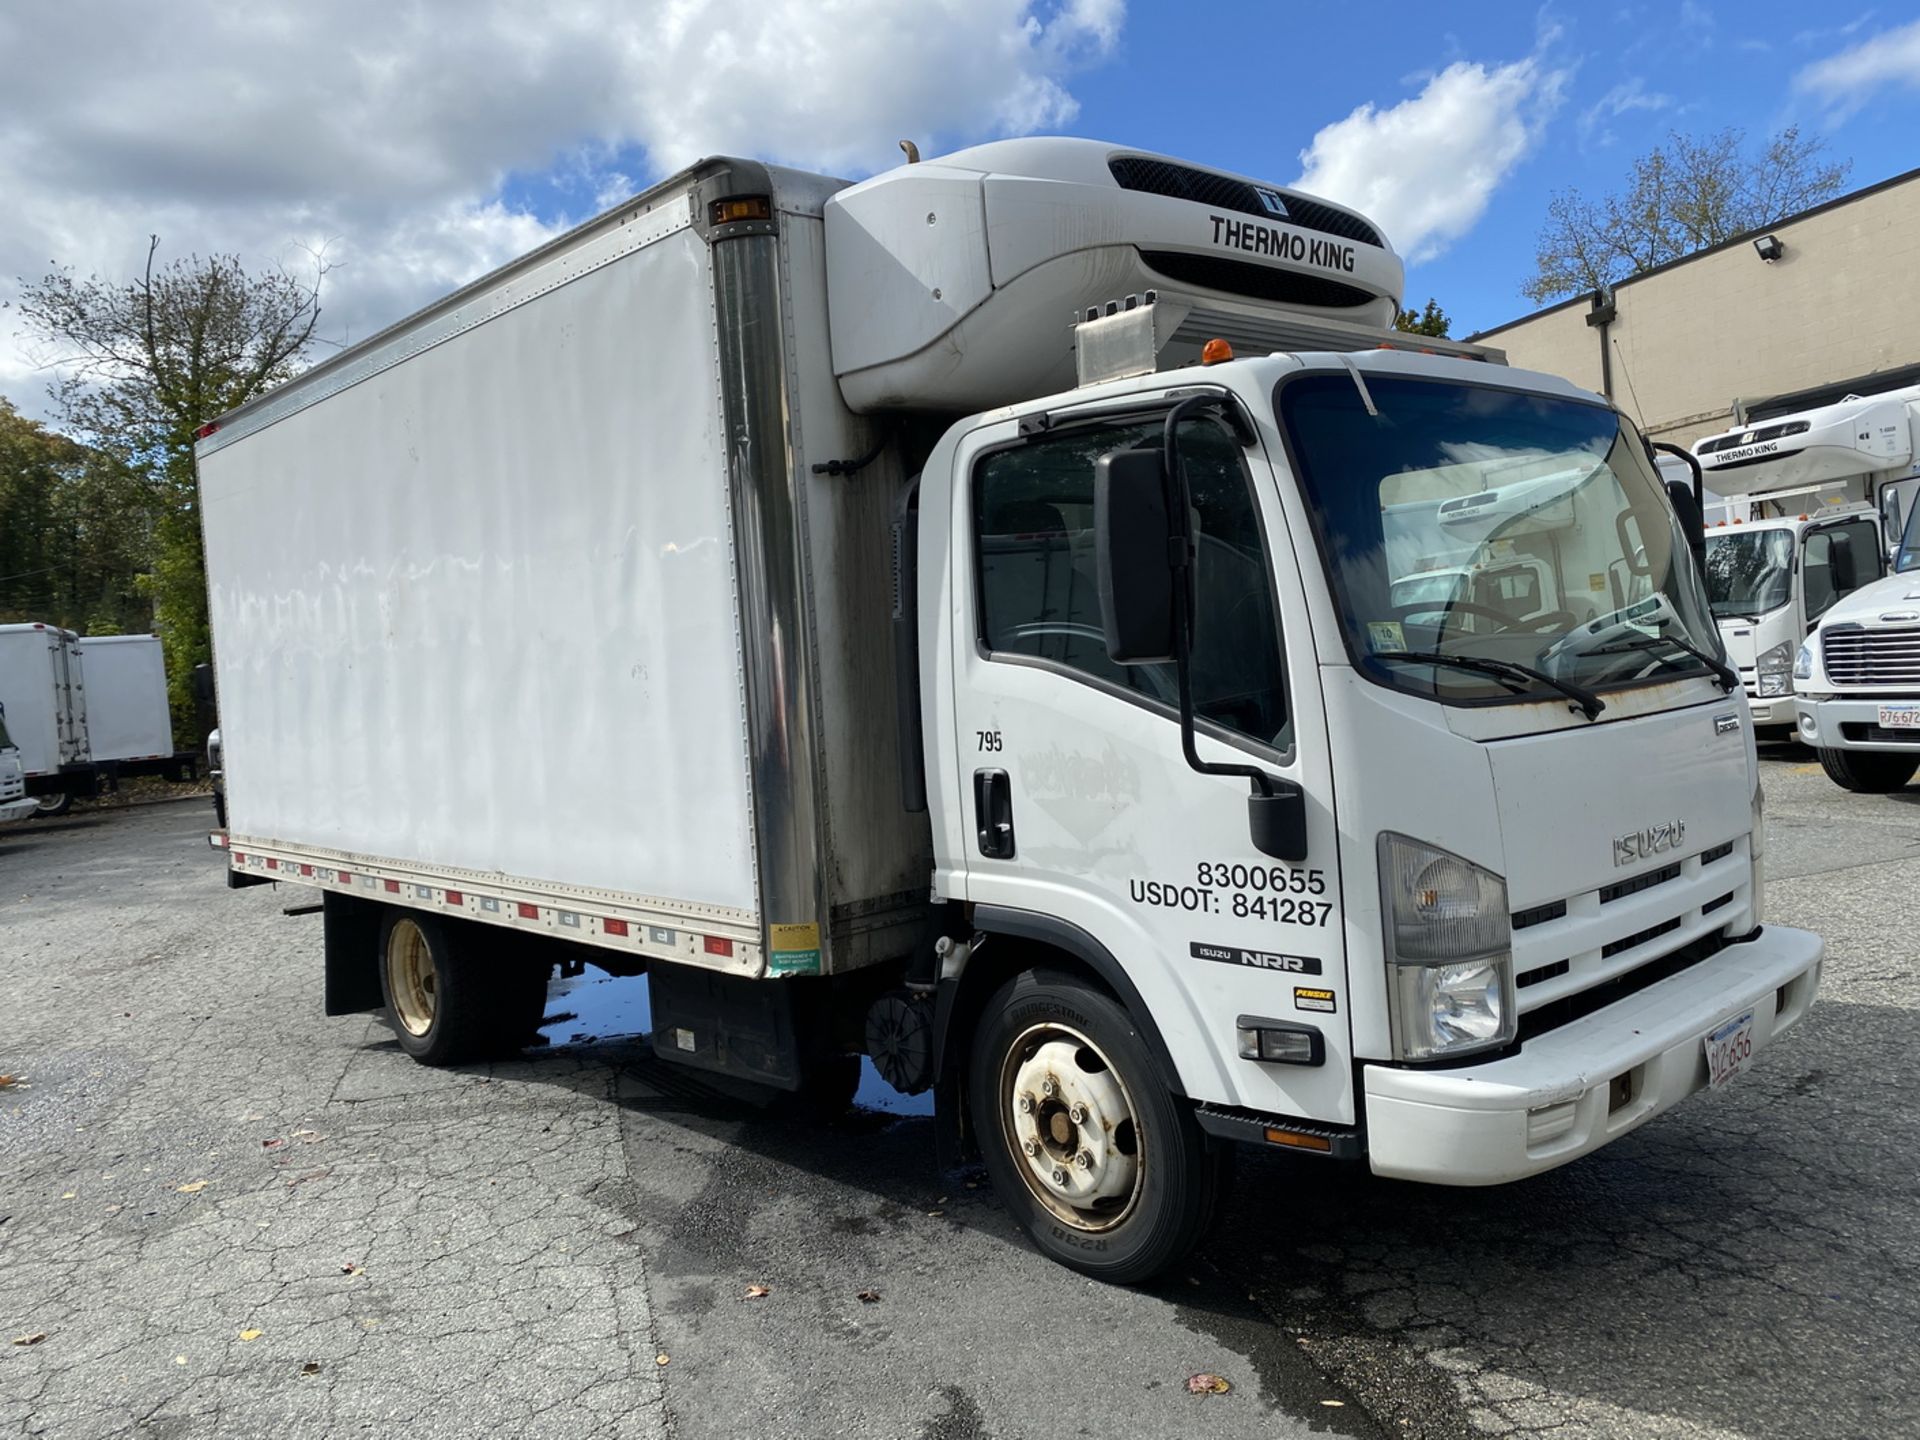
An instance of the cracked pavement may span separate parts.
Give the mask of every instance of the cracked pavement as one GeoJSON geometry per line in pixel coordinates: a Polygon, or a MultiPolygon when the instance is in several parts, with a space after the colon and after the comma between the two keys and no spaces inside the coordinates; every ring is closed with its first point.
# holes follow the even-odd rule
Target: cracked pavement
{"type": "Polygon", "coordinates": [[[1150,1291],[1105,1289],[1040,1260],[1017,1238],[977,1172],[937,1173],[925,1119],[862,1110],[828,1128],[800,1126],[686,1071],[660,1068],[633,1036],[557,1045],[508,1064],[431,1072],[405,1059],[377,1018],[320,1016],[319,917],[282,915],[301,889],[225,890],[202,804],[174,804],[0,829],[0,1066],[21,1080],[0,1092],[0,1435],[243,1435],[810,1436],[1248,1435],[1879,1436],[1920,1433],[1920,1381],[1910,1367],[1920,1323],[1920,1207],[1909,1029],[1920,994],[1910,942],[1920,861],[1920,796],[1846,796],[1795,750],[1769,751],[1769,918],[1821,930],[1830,942],[1822,997],[1807,1020],[1727,1091],[1697,1099],[1580,1163],[1514,1187],[1460,1192],[1386,1182],[1296,1156],[1246,1155],[1223,1223],[1186,1274],[1150,1291]],[[1228,1376],[1230,1395],[1193,1397],[1182,1382],[1197,1370],[1228,1376]]]}

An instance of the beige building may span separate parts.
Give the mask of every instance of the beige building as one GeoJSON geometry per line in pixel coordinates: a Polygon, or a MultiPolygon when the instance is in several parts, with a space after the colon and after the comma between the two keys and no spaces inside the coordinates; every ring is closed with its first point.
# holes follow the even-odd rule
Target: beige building
{"type": "Polygon", "coordinates": [[[1756,419],[1829,403],[1843,396],[1920,383],[1920,170],[1914,170],[1618,283],[1609,308],[1603,296],[1583,295],[1469,338],[1504,350],[1514,366],[1552,372],[1610,397],[1654,439],[1690,447],[1696,439],[1756,419]]]}

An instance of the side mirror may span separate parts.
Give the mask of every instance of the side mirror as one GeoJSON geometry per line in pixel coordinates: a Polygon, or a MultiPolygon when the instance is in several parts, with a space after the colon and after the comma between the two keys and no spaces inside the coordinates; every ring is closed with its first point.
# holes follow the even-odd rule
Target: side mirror
{"type": "Polygon", "coordinates": [[[1705,542],[1703,517],[1692,487],[1685,482],[1667,481],[1665,487],[1684,536],[1697,561],[1703,561],[1705,542]]]}
{"type": "Polygon", "coordinates": [[[1176,658],[1175,605],[1175,571],[1172,552],[1173,532],[1161,451],[1157,448],[1116,451],[1100,457],[1095,465],[1094,520],[1098,591],[1108,653],[1116,663],[1128,665],[1163,663],[1176,658]]]}
{"type": "Polygon", "coordinates": [[[199,705],[210,706],[215,702],[215,689],[213,672],[210,664],[204,662],[194,666],[190,676],[190,684],[193,697],[199,705]]]}

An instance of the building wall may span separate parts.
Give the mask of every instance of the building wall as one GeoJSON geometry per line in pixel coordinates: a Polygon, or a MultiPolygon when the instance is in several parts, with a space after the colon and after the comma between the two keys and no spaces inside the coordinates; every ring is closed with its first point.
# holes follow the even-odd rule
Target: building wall
{"type": "MultiPolygon", "coordinates": [[[[1616,319],[1608,329],[1612,398],[1654,438],[1688,446],[1699,437],[1732,427],[1736,398],[1753,400],[1920,362],[1920,170],[1766,228],[1786,246],[1783,256],[1771,265],[1758,258],[1749,236],[1621,283],[1615,289],[1616,319]]],[[[1602,389],[1601,331],[1586,324],[1590,300],[1584,296],[1472,338],[1505,350],[1511,365],[1556,373],[1597,392],[1602,389]]]]}

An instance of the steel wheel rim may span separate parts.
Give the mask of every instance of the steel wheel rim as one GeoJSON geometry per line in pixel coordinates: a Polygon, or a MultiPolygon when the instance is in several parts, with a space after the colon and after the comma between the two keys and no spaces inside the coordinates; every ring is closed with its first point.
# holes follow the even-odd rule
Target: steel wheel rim
{"type": "Polygon", "coordinates": [[[392,1007],[401,1026],[412,1036],[424,1036],[432,1026],[437,1006],[436,976],[431,951],[420,927],[409,918],[395,922],[390,932],[385,957],[392,1007]]]}
{"type": "Polygon", "coordinates": [[[1001,1129],[1012,1164],[1034,1199],[1053,1217],[1083,1234],[1107,1233],[1120,1225],[1137,1209],[1147,1171],[1146,1144],[1128,1086],[1102,1050],[1080,1031],[1058,1023],[1029,1027],[1007,1048],[995,1094],[1002,1113],[1001,1129]],[[1043,1093],[1046,1078],[1054,1082],[1053,1094],[1043,1093]]]}

